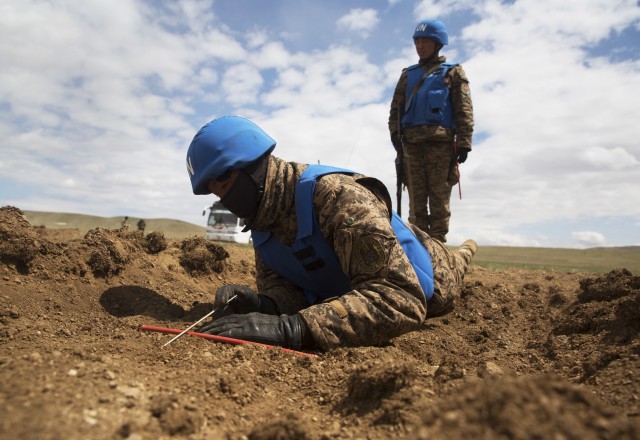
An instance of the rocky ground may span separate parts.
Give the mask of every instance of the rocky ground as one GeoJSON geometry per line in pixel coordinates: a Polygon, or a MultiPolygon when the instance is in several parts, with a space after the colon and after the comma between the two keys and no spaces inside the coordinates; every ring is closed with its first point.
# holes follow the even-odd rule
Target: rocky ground
{"type": "Polygon", "coordinates": [[[83,235],[78,230],[50,230],[29,224],[19,209],[5,206],[0,211],[0,437],[4,439],[389,439],[640,439],[640,278],[623,268],[601,275],[521,270],[491,271],[473,267],[467,276],[462,300],[452,314],[427,321],[419,331],[402,336],[383,346],[301,354],[251,345],[233,345],[186,335],[162,349],[172,335],[141,330],[141,325],[183,329],[208,312],[215,288],[227,283],[253,285],[253,251],[249,247],[213,244],[195,236],[181,241],[165,239],[161,231],[150,234],[96,228],[83,235]]]}

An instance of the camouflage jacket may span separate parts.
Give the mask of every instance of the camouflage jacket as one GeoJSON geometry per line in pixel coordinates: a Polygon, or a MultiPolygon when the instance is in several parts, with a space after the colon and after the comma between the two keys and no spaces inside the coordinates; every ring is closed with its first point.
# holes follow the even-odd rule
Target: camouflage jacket
{"type": "MultiPolygon", "coordinates": [[[[471,149],[474,120],[473,119],[473,109],[468,80],[462,67],[458,65],[451,69],[445,79],[445,83],[450,87],[454,118],[456,125],[455,130],[439,126],[431,126],[427,125],[407,128],[403,133],[408,142],[415,143],[432,140],[437,141],[452,141],[456,137],[458,147],[471,149]]],[[[399,128],[399,121],[404,111],[406,98],[407,80],[407,69],[403,69],[392,98],[388,123],[390,133],[398,132],[399,128]]],[[[437,61],[421,66],[426,71],[436,64],[447,61],[443,55],[437,61]]]]}
{"type": "MultiPolygon", "coordinates": [[[[301,288],[270,270],[256,252],[256,282],[259,292],[269,297],[276,303],[279,313],[290,314],[298,313],[307,325],[318,347],[324,350],[341,346],[375,345],[418,328],[424,321],[426,314],[426,301],[417,277],[408,259],[396,238],[390,223],[390,198],[384,185],[375,179],[357,175],[329,174],[318,179],[313,201],[321,232],[338,257],[343,270],[350,277],[352,290],[341,296],[313,305],[308,303],[301,288]]],[[[269,160],[264,195],[257,213],[249,222],[253,230],[270,232],[280,241],[290,247],[294,241],[297,227],[294,193],[296,183],[307,165],[284,161],[272,155],[269,160]]]]}

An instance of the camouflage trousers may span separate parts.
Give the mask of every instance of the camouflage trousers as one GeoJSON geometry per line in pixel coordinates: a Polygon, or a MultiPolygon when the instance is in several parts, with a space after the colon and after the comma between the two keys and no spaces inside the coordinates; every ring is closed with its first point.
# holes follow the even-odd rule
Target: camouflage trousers
{"type": "Polygon", "coordinates": [[[427,318],[444,315],[452,310],[459,299],[464,285],[464,278],[473,257],[477,250],[477,245],[472,240],[466,241],[458,249],[451,249],[439,240],[433,239],[414,225],[410,225],[411,229],[424,244],[431,257],[434,279],[434,293],[432,297],[427,303],[427,318]]]}
{"type": "Polygon", "coordinates": [[[451,142],[441,142],[433,141],[417,143],[405,142],[403,147],[404,159],[404,169],[409,196],[409,222],[415,225],[436,239],[445,242],[449,227],[449,220],[451,215],[450,202],[452,187],[448,181],[449,173],[453,158],[452,146],[451,142]]]}

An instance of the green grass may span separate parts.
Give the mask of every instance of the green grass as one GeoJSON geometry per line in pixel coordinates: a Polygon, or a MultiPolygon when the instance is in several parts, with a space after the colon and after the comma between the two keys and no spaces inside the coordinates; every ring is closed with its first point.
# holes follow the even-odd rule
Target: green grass
{"type": "Polygon", "coordinates": [[[634,274],[640,274],[640,246],[580,249],[507,247],[480,246],[472,264],[485,268],[498,270],[508,268],[514,268],[544,270],[556,270],[568,272],[606,273],[616,268],[626,268],[634,274]]]}

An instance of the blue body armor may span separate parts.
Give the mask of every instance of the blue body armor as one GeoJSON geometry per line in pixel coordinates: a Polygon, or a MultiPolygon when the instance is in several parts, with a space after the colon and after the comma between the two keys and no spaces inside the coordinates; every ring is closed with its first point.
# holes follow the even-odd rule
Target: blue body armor
{"type": "Polygon", "coordinates": [[[418,65],[410,66],[407,70],[408,80],[405,95],[406,102],[402,121],[403,128],[414,126],[429,125],[441,126],[449,128],[455,128],[450,91],[445,82],[445,78],[450,69],[458,64],[444,63],[424,79],[425,70],[418,65]],[[422,82],[417,90],[412,94],[415,87],[421,80],[422,82]]]}
{"type": "MultiPolygon", "coordinates": [[[[313,199],[317,179],[324,175],[334,173],[354,174],[353,171],[321,165],[310,165],[302,174],[295,187],[295,200],[298,229],[294,244],[289,247],[280,242],[269,232],[252,231],[253,245],[262,259],[269,268],[302,288],[309,303],[315,304],[332,297],[341,296],[351,290],[350,279],[344,272],[336,254],[326,241],[322,234],[314,212],[313,199]]],[[[426,298],[430,299],[433,294],[433,270],[430,257],[425,247],[394,211],[392,217],[392,226],[396,235],[415,270],[426,298]]]]}

